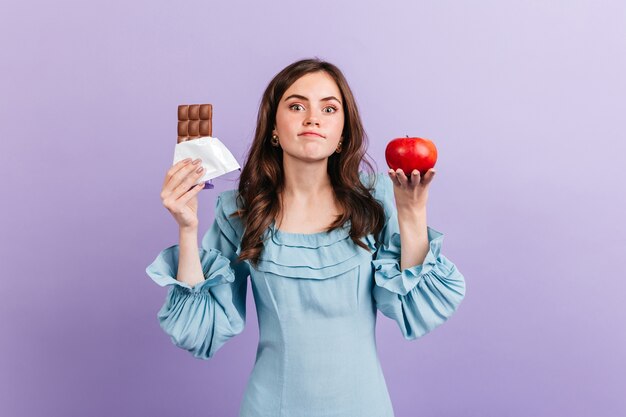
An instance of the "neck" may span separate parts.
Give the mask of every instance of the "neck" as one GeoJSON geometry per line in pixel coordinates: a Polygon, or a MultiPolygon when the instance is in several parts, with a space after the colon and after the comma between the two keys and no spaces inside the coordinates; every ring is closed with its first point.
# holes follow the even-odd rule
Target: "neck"
{"type": "Polygon", "coordinates": [[[285,181],[284,196],[290,200],[301,201],[313,200],[320,196],[332,191],[332,185],[327,170],[328,159],[311,163],[285,158],[283,161],[283,169],[285,181]]]}

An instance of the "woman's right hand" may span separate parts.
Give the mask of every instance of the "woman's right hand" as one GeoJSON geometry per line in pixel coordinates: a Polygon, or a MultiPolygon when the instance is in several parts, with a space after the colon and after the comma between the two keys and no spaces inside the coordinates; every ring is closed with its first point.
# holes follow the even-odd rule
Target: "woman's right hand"
{"type": "Polygon", "coordinates": [[[197,184],[198,181],[204,173],[199,158],[192,162],[189,157],[176,163],[169,169],[166,175],[160,196],[164,205],[173,216],[178,224],[180,228],[198,228],[198,218],[197,214],[198,202],[197,195],[204,187],[204,182],[197,184]]]}

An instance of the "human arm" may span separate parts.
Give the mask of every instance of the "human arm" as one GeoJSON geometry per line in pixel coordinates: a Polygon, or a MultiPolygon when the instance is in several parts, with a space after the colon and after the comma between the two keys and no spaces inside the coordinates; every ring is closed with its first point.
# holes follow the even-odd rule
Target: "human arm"
{"type": "Polygon", "coordinates": [[[425,204],[423,200],[414,200],[408,204],[406,199],[398,201],[391,178],[385,175],[378,175],[375,196],[383,203],[386,218],[385,225],[381,234],[382,240],[375,253],[372,261],[375,285],[372,292],[378,309],[386,316],[396,321],[404,337],[410,340],[423,336],[449,319],[457,309],[465,295],[465,278],[453,263],[440,252],[444,234],[426,225],[425,204]],[[422,201],[423,207],[415,201],[422,201]],[[394,200],[399,207],[394,207],[394,200]]]}
{"type": "Polygon", "coordinates": [[[168,334],[175,345],[189,351],[197,358],[208,359],[232,337],[240,333],[245,325],[245,310],[248,269],[247,263],[237,261],[236,249],[220,227],[217,217],[222,211],[221,195],[216,202],[216,219],[203,237],[201,247],[197,248],[196,237],[191,238],[191,233],[181,235],[180,244],[164,249],[147,268],[146,272],[158,285],[170,287],[164,304],[157,315],[161,327],[168,334]],[[196,250],[199,256],[194,259],[196,250]],[[184,259],[188,259],[183,263],[178,261],[184,259]]]}

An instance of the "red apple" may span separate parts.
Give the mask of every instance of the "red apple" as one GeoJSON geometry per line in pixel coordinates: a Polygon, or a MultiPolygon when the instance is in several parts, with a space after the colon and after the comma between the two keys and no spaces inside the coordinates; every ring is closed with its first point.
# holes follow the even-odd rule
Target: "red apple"
{"type": "Polygon", "coordinates": [[[428,139],[416,137],[407,137],[403,138],[396,138],[390,141],[387,146],[385,152],[386,161],[389,167],[395,171],[398,168],[402,169],[405,175],[410,178],[411,174],[414,169],[418,170],[422,177],[430,168],[434,167],[437,159],[437,151],[436,147],[432,141],[428,139]]]}

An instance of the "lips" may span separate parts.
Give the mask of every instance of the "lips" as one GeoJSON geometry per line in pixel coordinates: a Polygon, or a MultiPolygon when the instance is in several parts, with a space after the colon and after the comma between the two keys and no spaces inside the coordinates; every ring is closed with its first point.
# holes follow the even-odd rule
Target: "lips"
{"type": "Polygon", "coordinates": [[[323,137],[322,135],[315,132],[304,132],[299,135],[304,136],[312,136],[323,137]]]}

